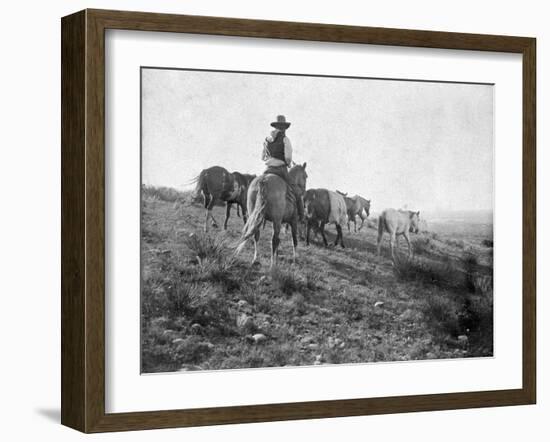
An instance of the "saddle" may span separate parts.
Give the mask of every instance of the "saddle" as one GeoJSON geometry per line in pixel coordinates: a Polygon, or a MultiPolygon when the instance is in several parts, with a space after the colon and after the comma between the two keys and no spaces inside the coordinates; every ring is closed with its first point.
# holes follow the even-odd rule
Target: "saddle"
{"type": "Polygon", "coordinates": [[[264,171],[263,176],[271,174],[279,176],[286,184],[286,190],[287,188],[286,196],[287,202],[293,205],[297,204],[296,203],[296,197],[293,189],[291,184],[288,180],[284,173],[281,168],[286,166],[278,166],[276,167],[270,166],[264,171]]]}

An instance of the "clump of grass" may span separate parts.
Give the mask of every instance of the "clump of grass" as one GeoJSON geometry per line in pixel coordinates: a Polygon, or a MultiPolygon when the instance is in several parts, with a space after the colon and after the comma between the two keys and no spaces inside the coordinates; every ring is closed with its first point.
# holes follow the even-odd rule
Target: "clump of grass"
{"type": "Polygon", "coordinates": [[[220,260],[224,258],[228,250],[226,239],[221,236],[217,236],[204,233],[192,233],[184,238],[183,242],[200,264],[207,259],[213,261],[220,260]]]}
{"type": "Polygon", "coordinates": [[[302,316],[308,313],[307,304],[304,296],[300,293],[294,293],[290,299],[290,303],[289,314],[296,316],[302,316]]]}
{"type": "Polygon", "coordinates": [[[489,248],[493,248],[494,244],[493,240],[491,240],[485,239],[481,241],[481,244],[485,247],[489,248]]]}
{"type": "Polygon", "coordinates": [[[304,283],[306,288],[311,291],[315,291],[319,286],[319,282],[320,282],[322,278],[321,273],[316,271],[306,270],[304,275],[305,281],[304,283]]]}
{"type": "Polygon", "coordinates": [[[363,309],[364,301],[357,296],[347,292],[348,291],[344,291],[338,298],[337,302],[334,305],[334,312],[337,313],[343,314],[347,321],[358,321],[363,319],[364,317],[363,309]]]}
{"type": "Polygon", "coordinates": [[[301,290],[303,286],[301,281],[297,274],[294,270],[287,267],[277,266],[271,270],[271,278],[273,287],[278,291],[287,296],[289,296],[298,291],[301,290]]]}
{"type": "Polygon", "coordinates": [[[436,295],[431,293],[426,298],[424,309],[424,313],[425,317],[430,324],[432,328],[438,329],[446,335],[457,337],[460,333],[461,329],[458,318],[456,301],[445,296],[436,295]]]}
{"type": "Polygon", "coordinates": [[[473,288],[474,292],[485,296],[492,295],[493,287],[493,277],[490,275],[482,275],[476,274],[472,276],[471,281],[473,288]]]}
{"type": "Polygon", "coordinates": [[[465,240],[451,238],[450,239],[446,239],[444,242],[448,245],[461,249],[464,249],[466,245],[464,241],[465,240]]]}
{"type": "Polygon", "coordinates": [[[201,260],[199,266],[198,279],[201,281],[208,282],[219,285],[227,292],[231,292],[240,288],[241,284],[239,279],[234,274],[232,270],[234,265],[232,258],[228,258],[222,255],[212,259],[210,258],[201,260]]]}
{"type": "Polygon", "coordinates": [[[430,238],[428,237],[421,237],[417,239],[416,239],[413,244],[413,249],[415,253],[420,254],[427,254],[431,252],[433,248],[433,245],[430,238]]]}
{"type": "Polygon", "coordinates": [[[176,281],[166,287],[166,312],[172,317],[178,317],[193,314],[204,296],[208,296],[208,291],[212,288],[208,287],[204,288],[194,284],[183,283],[177,279],[176,281]]]}
{"type": "Polygon", "coordinates": [[[432,239],[437,241],[441,239],[440,238],[438,234],[434,232],[430,232],[432,233],[429,233],[431,238],[432,239]]]}

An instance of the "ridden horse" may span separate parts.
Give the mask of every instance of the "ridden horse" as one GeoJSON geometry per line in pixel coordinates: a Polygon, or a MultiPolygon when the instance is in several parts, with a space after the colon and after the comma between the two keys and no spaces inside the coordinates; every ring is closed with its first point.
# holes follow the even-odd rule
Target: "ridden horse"
{"type": "Polygon", "coordinates": [[[310,232],[312,228],[316,231],[320,232],[325,246],[329,246],[325,234],[325,226],[328,222],[336,224],[337,236],[334,245],[336,246],[339,240],[342,248],[346,248],[343,241],[342,225],[347,221],[346,213],[347,209],[343,196],[335,192],[330,191],[326,189],[308,189],[304,196],[304,209],[306,224],[306,244],[309,245],[310,232]]]}
{"type": "Polygon", "coordinates": [[[364,222],[370,215],[370,205],[371,201],[364,198],[358,195],[351,197],[347,197],[348,194],[337,190],[337,194],[338,193],[343,196],[346,203],[348,218],[347,226],[348,228],[348,232],[350,232],[350,221],[354,221],[354,232],[360,231],[364,224],[364,222]],[[356,220],[356,215],[359,215],[362,221],[359,229],[357,229],[356,220]]]}
{"type": "Polygon", "coordinates": [[[212,209],[217,201],[226,201],[226,214],[224,222],[224,230],[226,230],[232,204],[237,204],[237,216],[239,207],[241,208],[245,225],[247,220],[247,211],[246,204],[248,187],[250,183],[255,177],[255,175],[242,174],[238,172],[229,173],[225,168],[218,166],[214,166],[207,169],[202,170],[198,176],[193,180],[196,182],[195,195],[201,193],[203,196],[206,213],[204,228],[205,232],[208,231],[208,222],[211,218],[213,227],[218,227],[217,223],[212,214],[212,209]]]}
{"type": "MultiPolygon", "coordinates": [[[[271,268],[276,264],[280,241],[279,236],[282,223],[290,224],[293,244],[293,259],[295,263],[297,240],[298,216],[294,194],[290,191],[287,183],[277,175],[268,173],[255,178],[250,184],[248,194],[247,208],[250,215],[236,250],[236,254],[240,253],[249,239],[254,236],[254,254],[253,263],[257,262],[257,251],[261,225],[266,220],[271,221],[273,230],[271,256],[271,268]]],[[[307,174],[305,170],[307,163],[296,165],[289,170],[289,181],[295,185],[295,190],[299,197],[302,198],[306,187],[307,174]]]]}
{"type": "Polygon", "coordinates": [[[394,246],[398,244],[398,239],[399,235],[403,235],[407,241],[408,249],[408,257],[411,258],[412,252],[409,232],[414,233],[419,233],[419,212],[405,210],[387,209],[380,214],[378,222],[378,229],[377,252],[380,256],[381,242],[384,232],[388,232],[390,236],[390,246],[392,259],[395,263],[395,258],[394,246]]]}

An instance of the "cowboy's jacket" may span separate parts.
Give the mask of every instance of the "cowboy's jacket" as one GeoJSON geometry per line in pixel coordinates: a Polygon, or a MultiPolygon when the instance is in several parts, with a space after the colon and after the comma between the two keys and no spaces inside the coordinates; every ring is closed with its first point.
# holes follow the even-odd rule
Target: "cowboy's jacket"
{"type": "Polygon", "coordinates": [[[275,128],[265,140],[262,155],[262,161],[264,161],[266,166],[271,167],[276,167],[285,165],[290,165],[292,161],[292,146],[290,140],[286,135],[282,135],[281,131],[275,128]]]}

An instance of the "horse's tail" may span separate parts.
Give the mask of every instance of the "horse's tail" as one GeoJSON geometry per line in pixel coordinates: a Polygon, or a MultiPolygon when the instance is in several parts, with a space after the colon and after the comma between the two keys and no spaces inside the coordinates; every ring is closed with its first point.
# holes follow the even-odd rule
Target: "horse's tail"
{"type": "Polygon", "coordinates": [[[384,232],[386,226],[385,221],[385,213],[383,212],[379,215],[378,220],[378,231],[379,235],[382,235],[384,232]]]}
{"type": "Polygon", "coordinates": [[[192,184],[196,184],[196,185],[193,191],[193,197],[196,198],[200,195],[201,191],[205,189],[206,183],[205,181],[206,177],[206,171],[204,170],[199,173],[200,174],[193,178],[187,183],[192,184]]]}
{"type": "Polygon", "coordinates": [[[265,218],[265,213],[267,205],[266,188],[265,181],[259,181],[259,190],[256,196],[256,203],[253,211],[249,215],[249,217],[243,229],[242,235],[236,249],[235,254],[239,254],[242,250],[247,242],[260,227],[265,218]]]}

